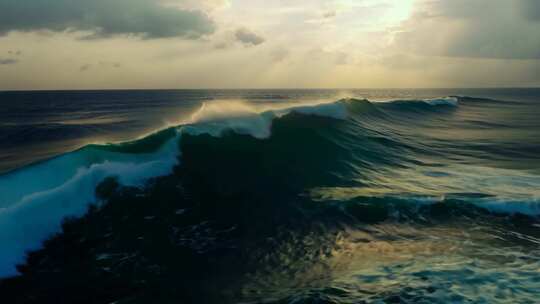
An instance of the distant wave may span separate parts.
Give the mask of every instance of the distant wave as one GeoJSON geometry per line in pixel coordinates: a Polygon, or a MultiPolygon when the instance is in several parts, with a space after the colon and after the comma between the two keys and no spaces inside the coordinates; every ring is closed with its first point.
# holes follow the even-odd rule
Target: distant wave
{"type": "Polygon", "coordinates": [[[435,106],[441,106],[439,105],[448,106],[458,106],[459,102],[459,97],[453,96],[450,96],[446,97],[431,98],[423,99],[399,99],[383,100],[379,102],[397,103],[408,104],[406,103],[413,104],[417,104],[422,103],[435,106]]]}

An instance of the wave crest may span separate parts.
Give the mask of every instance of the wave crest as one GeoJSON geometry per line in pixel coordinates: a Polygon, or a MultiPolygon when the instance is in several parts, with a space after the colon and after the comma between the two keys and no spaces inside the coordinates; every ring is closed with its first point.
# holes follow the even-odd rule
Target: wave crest
{"type": "Polygon", "coordinates": [[[209,103],[204,103],[199,110],[192,115],[190,124],[182,128],[191,135],[208,134],[217,137],[221,136],[224,132],[231,131],[239,134],[250,135],[259,139],[269,138],[271,134],[272,121],[275,119],[291,113],[295,113],[307,115],[312,115],[337,119],[346,119],[348,114],[346,106],[342,101],[327,103],[307,103],[302,105],[282,104],[258,106],[241,101],[216,101],[209,103]]]}

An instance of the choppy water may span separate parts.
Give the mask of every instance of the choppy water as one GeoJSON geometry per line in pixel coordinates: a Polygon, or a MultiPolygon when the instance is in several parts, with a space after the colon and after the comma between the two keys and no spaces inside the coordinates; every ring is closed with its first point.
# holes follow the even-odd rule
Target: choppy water
{"type": "MultiPolygon", "coordinates": [[[[507,302],[536,303],[540,295],[540,92],[536,89],[462,90],[359,90],[339,91],[321,90],[25,92],[0,92],[0,184],[0,276],[17,275],[16,265],[24,262],[26,251],[40,249],[44,240],[60,231],[63,218],[84,216],[90,204],[105,200],[96,198],[96,187],[112,175],[123,186],[146,190],[150,179],[162,176],[177,176],[176,185],[191,195],[167,196],[174,201],[189,200],[202,207],[196,218],[202,221],[186,223],[193,233],[191,246],[182,241],[179,246],[198,252],[210,242],[230,241],[249,266],[236,273],[217,273],[234,284],[213,288],[227,294],[225,302],[258,303],[330,303],[395,302],[428,303],[468,302],[483,303],[507,302]],[[229,228],[222,235],[209,233],[212,221],[229,228]]],[[[150,213],[164,198],[145,193],[150,213]]],[[[162,268],[172,267],[163,261],[162,268]]]]}

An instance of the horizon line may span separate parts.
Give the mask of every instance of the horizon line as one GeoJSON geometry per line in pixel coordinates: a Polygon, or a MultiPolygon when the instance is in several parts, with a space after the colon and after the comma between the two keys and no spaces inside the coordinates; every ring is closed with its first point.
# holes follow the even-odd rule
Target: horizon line
{"type": "Polygon", "coordinates": [[[323,88],[325,87],[317,88],[313,87],[305,88],[239,88],[105,88],[77,89],[0,89],[0,93],[9,92],[72,92],[79,91],[77,92],[114,91],[232,91],[236,90],[241,91],[246,91],[250,90],[259,91],[268,90],[266,91],[303,90],[324,90],[331,91],[364,90],[450,90],[467,89],[471,90],[488,89],[540,89],[540,86],[486,86],[484,87],[481,86],[477,87],[376,87],[354,88],[323,88]]]}

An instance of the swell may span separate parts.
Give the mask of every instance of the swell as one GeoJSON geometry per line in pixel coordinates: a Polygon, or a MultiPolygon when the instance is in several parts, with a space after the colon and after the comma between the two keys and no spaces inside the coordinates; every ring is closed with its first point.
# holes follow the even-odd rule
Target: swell
{"type": "MultiPolygon", "coordinates": [[[[395,123],[410,123],[423,118],[433,118],[450,113],[458,107],[458,97],[436,99],[372,103],[366,100],[346,99],[331,103],[258,107],[240,102],[208,103],[195,113],[189,123],[157,132],[145,138],[131,142],[107,145],[89,145],[70,153],[14,171],[0,177],[0,205],[0,244],[7,249],[0,252],[0,277],[16,274],[15,265],[23,261],[25,252],[39,248],[43,240],[60,231],[62,220],[68,217],[79,217],[85,214],[89,205],[99,202],[95,189],[107,178],[115,177],[122,186],[143,187],[149,179],[170,174],[180,161],[185,172],[202,187],[233,195],[269,196],[276,200],[285,197],[307,195],[306,190],[328,188],[371,189],[380,184],[384,184],[390,170],[410,168],[423,162],[419,154],[433,155],[439,153],[421,144],[404,138],[395,132],[395,123]]],[[[511,207],[502,208],[497,204],[498,211],[515,212],[511,207]]],[[[528,214],[536,214],[533,207],[528,214]]]]}

